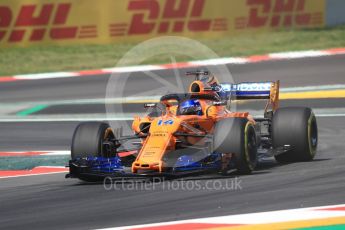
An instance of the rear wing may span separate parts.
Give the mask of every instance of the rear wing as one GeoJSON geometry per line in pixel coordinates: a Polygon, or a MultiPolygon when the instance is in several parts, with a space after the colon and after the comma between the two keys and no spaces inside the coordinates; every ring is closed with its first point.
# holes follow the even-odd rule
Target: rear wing
{"type": "Polygon", "coordinates": [[[219,85],[221,89],[218,91],[220,97],[227,100],[235,99],[236,100],[240,100],[263,99],[268,99],[267,104],[265,110],[266,113],[270,106],[273,112],[279,107],[279,89],[280,81],[274,82],[247,82],[235,84],[227,83],[222,83],[219,85]]]}

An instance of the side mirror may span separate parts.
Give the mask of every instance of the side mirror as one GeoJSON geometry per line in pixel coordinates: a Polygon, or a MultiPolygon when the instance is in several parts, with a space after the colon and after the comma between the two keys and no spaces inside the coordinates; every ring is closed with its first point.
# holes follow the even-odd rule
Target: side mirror
{"type": "Polygon", "coordinates": [[[155,103],[145,103],[144,106],[144,108],[156,108],[157,106],[157,104],[155,103]]]}
{"type": "Polygon", "coordinates": [[[227,105],[227,101],[214,101],[213,104],[213,106],[226,106],[227,105]]]}

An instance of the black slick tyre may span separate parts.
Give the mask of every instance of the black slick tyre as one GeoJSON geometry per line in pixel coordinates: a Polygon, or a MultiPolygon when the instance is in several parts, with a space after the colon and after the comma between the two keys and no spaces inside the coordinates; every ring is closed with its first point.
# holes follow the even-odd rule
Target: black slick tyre
{"type": "Polygon", "coordinates": [[[285,108],[281,108],[276,111],[273,117],[272,124],[272,131],[273,147],[278,148],[284,146],[290,145],[292,149],[289,151],[282,154],[276,155],[275,158],[278,162],[283,163],[303,161],[311,161],[315,156],[317,149],[318,141],[318,137],[317,122],[314,114],[310,108],[302,107],[287,107],[285,108]]]}
{"type": "Polygon", "coordinates": [[[105,156],[103,148],[103,141],[109,138],[114,138],[114,134],[109,124],[102,122],[83,122],[78,125],[75,130],[73,135],[71,149],[71,159],[90,157],[96,157],[105,156]]]}
{"type": "Polygon", "coordinates": [[[254,127],[252,123],[245,118],[228,118],[219,121],[215,126],[214,135],[214,148],[216,152],[223,153],[230,153],[234,154],[235,159],[235,163],[238,173],[243,174],[249,174],[255,169],[257,162],[257,152],[256,135],[254,127]]]}

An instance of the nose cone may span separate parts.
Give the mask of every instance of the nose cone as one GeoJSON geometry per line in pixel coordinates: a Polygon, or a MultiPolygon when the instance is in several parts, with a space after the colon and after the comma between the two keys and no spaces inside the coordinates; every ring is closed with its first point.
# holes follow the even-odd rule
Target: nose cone
{"type": "Polygon", "coordinates": [[[172,134],[177,131],[180,124],[179,118],[173,118],[168,116],[166,117],[160,117],[155,119],[151,124],[150,130],[150,134],[145,141],[141,150],[136,160],[132,165],[132,172],[135,173],[139,170],[152,170],[162,172],[163,170],[163,163],[162,159],[164,155],[167,151],[173,150],[175,146],[174,139],[172,134]]]}

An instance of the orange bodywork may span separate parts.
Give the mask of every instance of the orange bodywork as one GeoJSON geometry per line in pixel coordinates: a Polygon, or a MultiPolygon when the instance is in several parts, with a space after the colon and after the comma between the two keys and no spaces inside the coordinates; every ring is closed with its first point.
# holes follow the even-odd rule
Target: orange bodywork
{"type": "MultiPolygon", "coordinates": [[[[203,137],[188,136],[176,137],[175,133],[188,133],[202,135],[212,134],[215,123],[221,119],[232,117],[237,117],[246,118],[255,125],[255,122],[251,115],[247,112],[232,112],[226,109],[226,106],[215,105],[209,100],[199,100],[203,111],[202,115],[178,115],[177,110],[178,106],[174,104],[174,101],[161,101],[161,103],[165,105],[167,111],[162,111],[162,116],[153,118],[148,116],[144,117],[135,117],[132,126],[133,131],[137,134],[142,134],[141,131],[144,124],[150,124],[148,135],[147,137],[142,139],[142,147],[132,165],[132,172],[136,173],[140,170],[152,170],[160,172],[164,172],[166,166],[163,157],[170,152],[175,150],[176,143],[182,139],[194,145],[203,145],[203,137]]],[[[208,91],[209,84],[199,81],[194,81],[189,88],[190,93],[207,94],[213,94],[216,92],[208,91]],[[197,87],[197,92],[194,91],[197,87]]],[[[276,102],[278,99],[278,90],[275,85],[271,92],[275,97],[272,104],[274,109],[278,106],[276,102]]]]}

